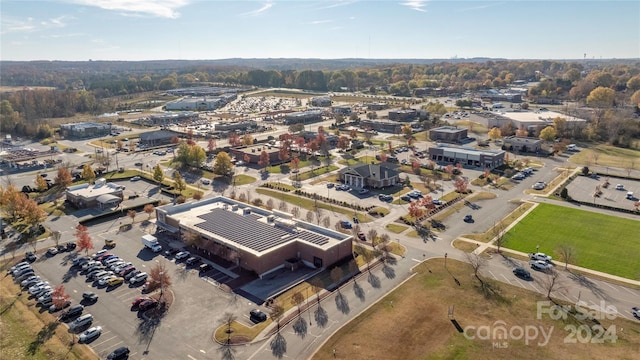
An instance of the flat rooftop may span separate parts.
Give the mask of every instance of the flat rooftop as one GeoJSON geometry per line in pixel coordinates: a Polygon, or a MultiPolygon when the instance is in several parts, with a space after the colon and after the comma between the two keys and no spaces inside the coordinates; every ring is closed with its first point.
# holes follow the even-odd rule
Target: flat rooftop
{"type": "Polygon", "coordinates": [[[501,115],[510,119],[519,121],[524,122],[542,122],[546,123],[549,122],[553,123],[553,119],[560,117],[566,119],[567,122],[586,122],[586,120],[579,118],[562,114],[557,112],[551,111],[537,111],[517,112],[513,112],[505,111],[507,112],[501,113],[501,115]]]}
{"type": "Polygon", "coordinates": [[[102,195],[109,194],[117,192],[124,190],[124,186],[111,183],[107,183],[104,185],[93,185],[85,184],[69,187],[67,190],[67,192],[77,196],[81,196],[87,198],[91,198],[96,197],[102,195]]]}
{"type": "Polygon", "coordinates": [[[241,205],[235,206],[222,201],[217,201],[194,206],[184,211],[172,212],[168,215],[179,221],[181,226],[191,228],[204,235],[232,245],[259,256],[271,250],[294,241],[301,241],[324,250],[349,237],[349,235],[338,233],[332,230],[320,228],[312,224],[292,219],[284,219],[274,215],[270,222],[269,212],[256,213],[251,207],[241,205]]]}
{"type": "Polygon", "coordinates": [[[453,126],[441,126],[443,127],[439,127],[428,130],[431,131],[436,131],[446,133],[456,133],[461,132],[466,130],[465,128],[453,126]]]}
{"type": "Polygon", "coordinates": [[[452,151],[461,154],[479,155],[481,154],[483,155],[494,156],[505,152],[502,150],[489,150],[470,148],[466,147],[462,147],[448,146],[439,144],[436,148],[440,148],[446,151],[452,151]]]}

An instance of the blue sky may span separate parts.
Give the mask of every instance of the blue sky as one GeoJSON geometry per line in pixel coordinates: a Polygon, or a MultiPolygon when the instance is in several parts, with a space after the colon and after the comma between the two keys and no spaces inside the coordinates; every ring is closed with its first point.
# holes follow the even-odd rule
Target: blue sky
{"type": "Polygon", "coordinates": [[[269,58],[451,58],[489,57],[515,59],[582,59],[585,53],[588,58],[640,58],[640,1],[437,1],[374,1],[308,1],[128,0],[60,0],[56,1],[0,0],[0,60],[145,60],[178,59],[269,58]]]}

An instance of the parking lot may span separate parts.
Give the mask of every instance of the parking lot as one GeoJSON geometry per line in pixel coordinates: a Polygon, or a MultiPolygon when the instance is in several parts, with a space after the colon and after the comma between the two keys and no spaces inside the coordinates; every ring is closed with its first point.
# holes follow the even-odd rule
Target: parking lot
{"type": "Polygon", "coordinates": [[[582,176],[578,176],[567,186],[568,194],[574,199],[585,202],[593,202],[604,205],[626,209],[632,209],[640,191],[640,181],[636,181],[627,179],[613,178],[608,178],[610,184],[605,188],[603,185],[607,179],[606,176],[590,177],[582,176]],[[603,193],[598,198],[594,198],[594,194],[596,190],[597,185],[603,193]],[[635,200],[627,199],[627,192],[634,192],[635,200]],[[617,184],[622,185],[622,189],[616,189],[617,184]]]}
{"type": "Polygon", "coordinates": [[[143,248],[140,239],[143,231],[137,227],[125,233],[117,234],[115,230],[106,232],[110,224],[102,223],[91,227],[90,231],[96,247],[92,252],[100,250],[105,238],[115,239],[117,246],[107,251],[120,257],[140,270],[148,273],[155,264],[163,261],[171,277],[174,302],[166,315],[157,322],[147,320],[131,306],[132,301],[141,296],[142,282],[134,286],[126,283],[113,287],[101,287],[88,280],[80,268],[72,267],[72,257],[76,256],[76,252],[64,252],[51,256],[41,256],[33,265],[35,272],[54,287],[62,283],[72,300],[72,306],[79,303],[86,305],[82,314],[92,313],[94,319],[91,326],[101,326],[103,330],[100,336],[88,343],[102,359],[117,347],[126,346],[131,350],[130,359],[176,359],[180,358],[199,359],[210,358],[218,346],[212,340],[212,332],[221,324],[223,314],[228,311],[237,315],[239,321],[250,325],[248,314],[256,305],[219,289],[217,285],[232,278],[228,272],[214,268],[201,275],[196,268],[187,268],[183,262],[177,262],[161,253],[155,253],[143,248]],[[94,291],[100,298],[93,305],[81,302],[84,291],[94,291]]]}

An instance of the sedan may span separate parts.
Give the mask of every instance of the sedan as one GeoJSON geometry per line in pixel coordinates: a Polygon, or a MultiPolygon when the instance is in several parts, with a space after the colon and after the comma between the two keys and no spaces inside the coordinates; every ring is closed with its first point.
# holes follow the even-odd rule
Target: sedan
{"type": "Polygon", "coordinates": [[[53,256],[57,254],[58,253],[58,249],[56,247],[52,247],[48,249],[46,253],[49,256],[53,256]]]}
{"type": "Polygon", "coordinates": [[[91,341],[100,336],[102,329],[100,326],[96,326],[89,329],[82,333],[79,338],[79,342],[82,343],[86,343],[91,341]]]}
{"type": "Polygon", "coordinates": [[[106,286],[112,279],[116,279],[117,278],[114,274],[103,277],[98,281],[98,285],[102,286],[106,286]]]}
{"type": "Polygon", "coordinates": [[[120,347],[111,352],[106,358],[108,360],[114,360],[127,359],[130,352],[130,350],[126,347],[120,347]]]}
{"type": "Polygon", "coordinates": [[[37,260],[37,256],[32,252],[30,251],[25,253],[25,257],[26,261],[30,262],[30,263],[35,261],[37,260]]]}
{"type": "Polygon", "coordinates": [[[538,260],[547,262],[551,262],[552,261],[552,257],[543,253],[531,253],[530,255],[530,259],[533,260],[538,260]]]}
{"type": "Polygon", "coordinates": [[[128,281],[135,276],[141,273],[141,271],[136,269],[130,272],[126,275],[124,277],[126,281],[128,281]]]}
{"type": "Polygon", "coordinates": [[[542,190],[546,187],[546,183],[542,182],[537,182],[531,187],[535,190],[542,190]]]}
{"type": "Polygon", "coordinates": [[[529,264],[532,269],[539,271],[545,271],[553,269],[553,265],[541,260],[531,260],[529,264]]]}
{"type": "Polygon", "coordinates": [[[147,300],[150,300],[150,298],[145,296],[141,297],[139,297],[133,300],[132,302],[132,306],[133,308],[137,308],[141,303],[147,300]]]}
{"type": "Polygon", "coordinates": [[[83,301],[90,303],[95,303],[98,299],[98,295],[97,295],[93,292],[84,292],[82,295],[83,301]]]}
{"type": "Polygon", "coordinates": [[[640,307],[633,307],[631,310],[632,315],[638,319],[640,319],[640,307]]]}
{"type": "Polygon", "coordinates": [[[130,181],[137,181],[141,180],[141,177],[139,176],[135,176],[131,178],[130,181]]]}

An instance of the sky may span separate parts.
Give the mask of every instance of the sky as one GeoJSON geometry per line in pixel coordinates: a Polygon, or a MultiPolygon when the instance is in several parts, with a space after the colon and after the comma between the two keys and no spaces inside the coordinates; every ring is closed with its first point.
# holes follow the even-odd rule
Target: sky
{"type": "Polygon", "coordinates": [[[309,1],[305,0],[267,1],[171,0],[0,0],[0,60],[58,60],[77,61],[98,60],[156,60],[175,59],[198,60],[237,58],[310,58],[441,59],[483,57],[517,59],[583,59],[640,58],[640,1],[624,0],[581,1],[575,0],[500,1],[338,0],[309,1]]]}

